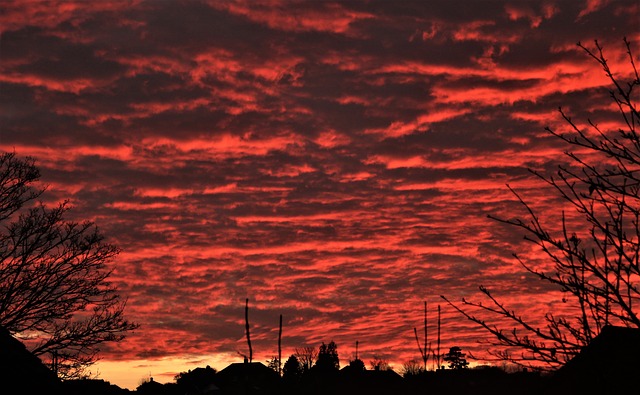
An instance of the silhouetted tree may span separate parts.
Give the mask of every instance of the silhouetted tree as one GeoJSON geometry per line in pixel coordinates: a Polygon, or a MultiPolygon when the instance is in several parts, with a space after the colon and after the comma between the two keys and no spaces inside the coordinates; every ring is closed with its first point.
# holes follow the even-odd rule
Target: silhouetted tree
{"type": "Polygon", "coordinates": [[[0,324],[16,337],[22,338],[30,351],[52,366],[59,376],[65,378],[82,376],[86,368],[96,360],[99,344],[122,340],[126,332],[134,329],[138,326],[124,319],[125,303],[118,294],[116,288],[108,281],[111,271],[104,265],[118,254],[117,247],[104,241],[104,237],[92,222],[68,222],[63,217],[69,208],[67,201],[51,209],[36,201],[45,190],[33,187],[41,175],[32,158],[19,159],[14,153],[0,154],[0,324]]]}
{"type": "Polygon", "coordinates": [[[404,362],[400,372],[402,376],[406,378],[406,377],[415,376],[422,374],[425,371],[421,364],[421,363],[416,360],[411,360],[406,362],[404,362]]]}
{"type": "Polygon", "coordinates": [[[250,299],[246,298],[245,311],[245,327],[246,337],[248,345],[249,353],[248,359],[249,363],[251,363],[253,358],[253,351],[251,343],[250,334],[250,328],[248,312],[249,312],[249,300],[250,299]]]}
{"type": "Polygon", "coordinates": [[[318,354],[317,350],[313,347],[306,346],[308,347],[295,348],[295,355],[300,364],[302,371],[305,372],[309,371],[314,365],[318,354]]]}
{"type": "Polygon", "coordinates": [[[330,343],[326,344],[323,342],[319,347],[318,355],[316,365],[317,369],[322,371],[339,370],[339,359],[336,342],[332,341],[330,343]]]}
{"type": "Polygon", "coordinates": [[[372,360],[370,360],[370,365],[373,370],[380,370],[378,371],[390,370],[391,368],[388,362],[388,360],[378,355],[374,354],[372,360]]]}
{"type": "Polygon", "coordinates": [[[465,357],[465,354],[461,352],[461,347],[455,346],[450,348],[449,353],[445,354],[443,360],[449,363],[449,369],[464,369],[468,367],[468,362],[465,357]]]}
{"type": "Polygon", "coordinates": [[[291,355],[284,364],[283,369],[283,377],[285,380],[294,381],[298,380],[302,374],[303,370],[301,365],[296,355],[291,355]]]}
{"type": "Polygon", "coordinates": [[[640,295],[638,280],[640,273],[640,137],[636,129],[640,122],[640,117],[636,104],[640,80],[630,43],[624,38],[630,66],[628,77],[622,77],[611,70],[601,47],[596,40],[594,50],[577,43],[601,67],[612,84],[610,95],[613,107],[620,113],[619,126],[613,130],[604,130],[589,118],[588,126],[583,128],[560,108],[560,113],[566,123],[569,134],[547,128],[548,132],[568,145],[567,155],[570,165],[560,166],[555,176],[531,170],[576,211],[577,215],[567,221],[563,210],[560,223],[553,230],[517,192],[510,188],[526,213],[525,219],[517,218],[509,219],[490,217],[526,233],[525,239],[537,245],[555,267],[549,271],[524,262],[518,255],[514,255],[523,267],[543,281],[554,284],[564,293],[563,301],[571,303],[578,313],[573,319],[547,313],[545,317],[546,325],[541,327],[518,315],[493,296],[487,288],[480,286],[480,290],[490,299],[490,305],[462,300],[464,308],[448,302],[468,318],[484,327],[495,336],[494,345],[502,347],[492,353],[501,359],[517,363],[523,366],[531,366],[531,360],[542,362],[546,368],[556,368],[573,357],[584,347],[608,324],[640,328],[640,319],[637,308],[640,295]],[[512,321],[515,326],[511,331],[505,331],[472,314],[470,308],[512,321]],[[509,353],[509,347],[523,350],[520,356],[509,353]],[[572,225],[579,217],[584,220],[581,226],[572,225]]]}
{"type": "Polygon", "coordinates": [[[415,338],[418,348],[423,360],[424,366],[424,370],[428,369],[427,368],[427,364],[430,354],[430,343],[428,343],[428,337],[427,316],[427,301],[424,301],[424,343],[422,347],[418,336],[418,332],[416,327],[414,327],[414,332],[415,338]]]}
{"type": "Polygon", "coordinates": [[[280,367],[280,363],[278,358],[277,356],[273,356],[272,358],[266,361],[267,363],[267,367],[271,368],[272,369],[277,373],[279,374],[280,367]]]}
{"type": "Polygon", "coordinates": [[[196,391],[203,392],[211,384],[215,383],[216,370],[207,365],[205,368],[197,368],[186,372],[182,372],[175,376],[176,384],[186,393],[199,393],[196,391]]]}

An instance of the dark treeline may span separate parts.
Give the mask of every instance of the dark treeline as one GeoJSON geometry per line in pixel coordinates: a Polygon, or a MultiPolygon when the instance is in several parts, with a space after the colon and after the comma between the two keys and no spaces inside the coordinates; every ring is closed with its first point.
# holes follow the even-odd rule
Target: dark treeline
{"type": "Polygon", "coordinates": [[[365,394],[369,395],[384,394],[408,395],[419,394],[489,394],[496,395],[519,394],[534,394],[559,395],[593,393],[625,393],[640,365],[637,358],[640,352],[640,331],[634,328],[608,327],[596,339],[575,358],[557,371],[544,373],[523,369],[518,370],[487,366],[469,367],[464,354],[459,347],[452,347],[441,357],[446,365],[434,370],[425,370],[423,365],[415,361],[405,364],[396,372],[385,359],[375,356],[367,364],[356,356],[341,366],[337,345],[333,341],[319,346],[298,348],[282,365],[275,357],[266,363],[252,362],[247,358],[243,362],[233,363],[219,371],[208,366],[179,373],[171,383],[160,383],[151,378],[142,382],[133,392],[102,380],[85,379],[61,381],[53,380],[32,360],[21,367],[16,362],[19,355],[10,341],[6,345],[14,358],[13,363],[2,360],[0,381],[12,385],[1,388],[15,388],[21,384],[25,394],[96,395],[122,395],[126,394],[159,395],[214,395],[365,394]]]}

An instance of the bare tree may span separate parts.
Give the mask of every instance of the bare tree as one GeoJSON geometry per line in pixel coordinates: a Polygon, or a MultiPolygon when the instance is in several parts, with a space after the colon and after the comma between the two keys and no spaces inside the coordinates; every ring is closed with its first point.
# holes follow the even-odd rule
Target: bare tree
{"type": "Polygon", "coordinates": [[[36,201],[44,191],[33,187],[41,175],[32,158],[20,159],[13,153],[2,153],[0,157],[0,325],[25,343],[31,352],[50,364],[60,377],[73,377],[86,374],[86,368],[96,361],[100,343],[123,340],[125,332],[135,329],[137,325],[124,319],[125,301],[121,299],[115,287],[108,281],[111,271],[104,265],[118,254],[118,248],[105,242],[103,236],[92,222],[75,223],[64,220],[64,215],[69,208],[66,202],[51,209],[36,201]]]}
{"type": "Polygon", "coordinates": [[[250,328],[248,312],[249,312],[249,300],[250,299],[246,298],[245,311],[245,329],[249,352],[248,362],[251,363],[253,358],[253,351],[251,343],[250,334],[250,328]]]}
{"type": "Polygon", "coordinates": [[[306,346],[308,347],[295,348],[295,355],[297,359],[300,364],[302,371],[305,372],[309,371],[314,365],[318,355],[318,350],[314,347],[306,346]]]}
{"type": "Polygon", "coordinates": [[[272,356],[270,359],[266,360],[267,364],[267,367],[273,370],[277,373],[280,374],[279,369],[280,364],[279,360],[277,356],[272,356]]]}
{"type": "Polygon", "coordinates": [[[427,365],[429,357],[431,353],[431,347],[429,342],[428,344],[427,317],[427,301],[424,301],[424,344],[423,342],[424,347],[421,346],[420,341],[418,336],[418,332],[416,327],[414,327],[414,334],[416,342],[424,364],[424,370],[427,371],[427,365]]]}
{"type": "Polygon", "coordinates": [[[370,360],[370,365],[373,370],[381,371],[392,370],[392,369],[387,359],[380,355],[374,354],[372,360],[370,360]]]}
{"type": "Polygon", "coordinates": [[[637,283],[640,278],[640,138],[636,129],[640,122],[640,116],[636,105],[640,80],[630,43],[624,38],[630,66],[628,77],[621,77],[612,71],[599,43],[595,41],[595,48],[590,49],[578,43],[588,56],[599,64],[612,84],[610,97],[620,116],[620,127],[616,130],[603,130],[593,120],[588,120],[588,127],[582,129],[564,110],[559,110],[570,132],[566,134],[547,128],[548,132],[560,139],[570,147],[566,152],[570,165],[560,166],[554,176],[531,170],[576,211],[570,216],[562,212],[561,221],[554,230],[550,228],[531,205],[518,193],[509,187],[526,213],[525,219],[491,218],[524,232],[525,239],[537,245],[553,265],[553,271],[547,271],[514,255],[523,267],[543,281],[556,285],[564,293],[563,301],[570,304],[579,313],[574,317],[565,317],[547,313],[544,318],[546,327],[540,327],[511,310],[502,302],[496,299],[487,288],[480,286],[480,290],[492,303],[486,304],[462,300],[462,305],[455,304],[443,297],[453,307],[468,318],[488,330],[495,338],[492,344],[499,347],[493,354],[500,359],[532,367],[557,368],[573,357],[609,324],[640,328],[637,304],[640,300],[640,290],[637,283]],[[479,311],[494,317],[512,322],[515,327],[506,332],[471,312],[479,311]],[[514,348],[522,350],[519,356],[508,351],[514,348]],[[582,218],[582,226],[570,225],[582,218]]]}
{"type": "Polygon", "coordinates": [[[415,360],[410,360],[404,363],[403,364],[400,372],[403,377],[408,378],[406,377],[416,376],[424,373],[425,371],[423,367],[420,362],[414,359],[415,360]]]}

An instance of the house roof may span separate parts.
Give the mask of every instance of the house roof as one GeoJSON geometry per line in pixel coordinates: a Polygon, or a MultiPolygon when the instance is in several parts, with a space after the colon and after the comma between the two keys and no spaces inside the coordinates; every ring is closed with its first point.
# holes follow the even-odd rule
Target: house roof
{"type": "Polygon", "coordinates": [[[215,375],[222,381],[236,381],[249,379],[254,382],[259,381],[274,381],[279,378],[278,374],[270,368],[259,362],[247,362],[243,363],[232,363],[215,375]]]}
{"type": "Polygon", "coordinates": [[[62,388],[65,395],[85,395],[89,394],[96,395],[123,395],[131,393],[128,389],[123,389],[116,385],[102,379],[96,379],[82,378],[80,379],[66,380],[62,382],[62,388]]]}
{"type": "Polygon", "coordinates": [[[0,326],[0,382],[9,387],[18,388],[22,389],[24,393],[56,393],[59,389],[60,381],[54,372],[47,368],[40,359],[27,350],[24,344],[12,336],[6,328],[0,326]]]}
{"type": "Polygon", "coordinates": [[[234,375],[242,375],[249,374],[259,376],[277,377],[277,373],[273,370],[266,366],[260,362],[246,362],[242,363],[233,363],[229,365],[219,372],[217,374],[218,377],[224,377],[234,375]]]}
{"type": "Polygon", "coordinates": [[[571,360],[558,370],[554,376],[557,383],[569,385],[574,389],[578,383],[581,388],[588,388],[592,390],[599,388],[606,388],[610,390],[620,385],[623,389],[629,381],[636,376],[640,369],[640,328],[632,328],[616,326],[605,326],[598,335],[571,360]]]}

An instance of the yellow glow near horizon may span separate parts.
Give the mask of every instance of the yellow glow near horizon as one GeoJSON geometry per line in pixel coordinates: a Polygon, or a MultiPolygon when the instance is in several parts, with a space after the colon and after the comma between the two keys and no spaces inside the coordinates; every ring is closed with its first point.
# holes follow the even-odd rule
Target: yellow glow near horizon
{"type": "MultiPolygon", "coordinates": [[[[118,386],[123,389],[135,390],[141,384],[151,378],[157,382],[163,384],[175,382],[174,378],[178,373],[192,370],[196,368],[209,366],[219,371],[223,369],[232,363],[240,362],[238,354],[230,354],[202,355],[194,355],[190,357],[170,358],[155,360],[142,359],[138,360],[116,361],[102,360],[93,365],[93,372],[98,373],[98,378],[118,386]]],[[[391,368],[398,373],[402,374],[402,363],[390,362],[391,368]]],[[[486,365],[473,361],[469,361],[469,368],[475,368],[486,365]]],[[[342,360],[340,366],[341,368],[348,365],[347,360],[342,360]]],[[[365,360],[366,370],[371,368],[365,360]]],[[[448,370],[448,364],[443,362],[443,366],[448,370]]]]}
{"type": "Polygon", "coordinates": [[[118,386],[124,389],[134,390],[142,383],[152,378],[157,382],[164,384],[174,382],[174,378],[178,373],[187,371],[200,367],[210,366],[219,371],[231,363],[239,362],[237,354],[217,354],[215,355],[195,355],[188,357],[170,358],[166,358],[155,360],[149,360],[145,359],[120,361],[108,360],[101,360],[92,366],[92,371],[96,374],[98,379],[102,379],[118,386]]]}

